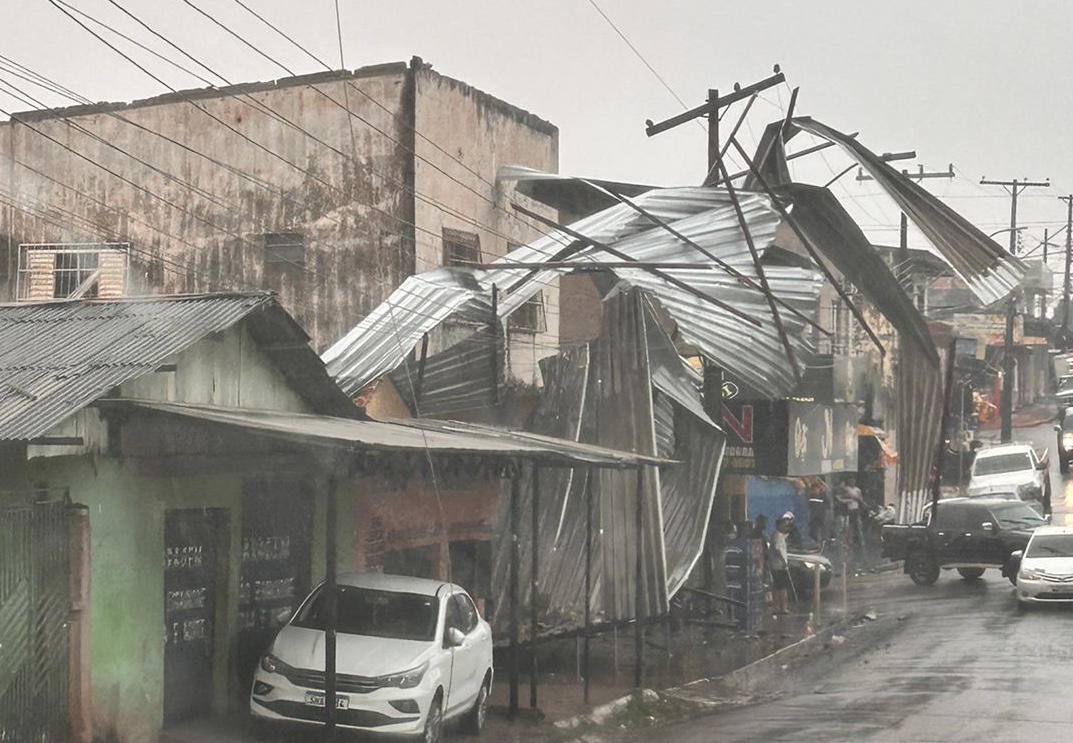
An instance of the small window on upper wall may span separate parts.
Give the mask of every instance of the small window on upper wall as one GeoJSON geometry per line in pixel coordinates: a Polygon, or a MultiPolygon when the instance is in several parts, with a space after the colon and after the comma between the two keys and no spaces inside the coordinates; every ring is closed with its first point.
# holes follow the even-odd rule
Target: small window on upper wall
{"type": "Polygon", "coordinates": [[[265,233],[264,238],[264,256],[265,264],[280,267],[289,266],[300,267],[304,266],[304,234],[295,232],[280,232],[278,233],[265,233]]]}
{"type": "Polygon", "coordinates": [[[546,324],[543,291],[539,291],[509,316],[509,329],[516,331],[537,333],[546,332],[546,324]]]}
{"type": "Polygon", "coordinates": [[[129,243],[71,244],[52,243],[48,244],[20,244],[17,270],[16,301],[41,301],[51,299],[113,298],[124,295],[127,279],[129,243]]]}
{"type": "Polygon", "coordinates": [[[443,246],[443,266],[458,266],[477,265],[481,264],[481,255],[480,244],[478,235],[448,228],[443,228],[442,234],[443,246]]]}

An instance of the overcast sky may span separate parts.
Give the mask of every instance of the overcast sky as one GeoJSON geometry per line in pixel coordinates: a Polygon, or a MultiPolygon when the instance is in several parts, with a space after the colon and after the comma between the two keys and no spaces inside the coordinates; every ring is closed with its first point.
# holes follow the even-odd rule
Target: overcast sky
{"type": "MultiPolygon", "coordinates": [[[[979,186],[980,178],[1051,180],[1051,188],[1025,190],[1018,205],[1024,250],[1037,248],[1047,226],[1053,234],[1065,226],[1066,209],[1057,196],[1073,193],[1073,88],[1068,80],[1073,64],[1073,2],[1062,0],[910,0],[901,2],[742,0],[539,0],[524,3],[511,0],[339,0],[344,64],[350,68],[420,56],[438,70],[545,118],[560,128],[560,172],[662,185],[697,184],[703,177],[707,134],[696,122],[650,139],[643,134],[645,119],[662,120],[704,100],[708,87],[725,91],[767,77],[778,62],[788,83],[765,92],[754,105],[740,136],[750,147],[766,122],[783,116],[792,87],[800,87],[797,112],[851,133],[876,152],[915,150],[918,158],[898,165],[938,172],[953,164],[957,177],[925,181],[926,186],[989,233],[1009,226],[1010,197],[1003,188],[979,186]]],[[[76,25],[49,0],[5,0],[0,54],[92,100],[122,101],[164,93],[167,89],[76,25]]],[[[286,76],[284,69],[240,42],[191,7],[199,7],[288,69],[301,74],[324,69],[243,9],[238,0],[114,0],[233,83],[286,76]]],[[[240,0],[334,67],[340,67],[335,0],[240,0]]],[[[856,182],[853,172],[838,181],[837,192],[875,242],[897,243],[897,210],[868,183],[856,182]]],[[[180,56],[123,15],[110,0],[63,0],[73,7],[180,61],[180,56]]],[[[156,60],[87,20],[87,24],[128,51],[170,87],[202,87],[204,83],[156,60]]],[[[30,109],[2,87],[13,83],[52,106],[71,102],[0,71],[0,110],[30,109]]],[[[810,157],[794,176],[821,183],[849,163],[833,150],[810,157]]],[[[724,132],[742,108],[730,110],[724,132]]],[[[793,142],[799,148],[809,144],[803,136],[793,142]]]]}

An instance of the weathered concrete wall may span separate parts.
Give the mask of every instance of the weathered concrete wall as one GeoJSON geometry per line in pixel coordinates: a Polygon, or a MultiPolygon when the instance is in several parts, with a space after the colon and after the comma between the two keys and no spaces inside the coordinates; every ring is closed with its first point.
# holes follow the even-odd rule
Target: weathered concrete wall
{"type": "MultiPolygon", "coordinates": [[[[491,541],[499,520],[499,507],[502,491],[510,487],[507,481],[490,476],[466,477],[464,481],[445,481],[441,470],[436,484],[419,475],[401,479],[376,475],[361,478],[356,481],[356,508],[361,517],[354,523],[354,569],[361,571],[383,572],[385,552],[425,548],[434,554],[432,578],[459,580],[449,570],[448,544],[455,541],[491,541]]],[[[474,585],[466,585],[476,599],[486,599],[474,585]]]]}
{"type": "Polygon", "coordinates": [[[407,157],[400,144],[408,128],[401,108],[406,69],[402,64],[361,71],[340,80],[338,75],[229,89],[221,92],[191,91],[184,100],[174,95],[123,106],[110,104],[27,115],[0,126],[0,181],[22,201],[26,211],[0,210],[0,232],[19,242],[68,242],[131,241],[133,278],[162,293],[265,289],[278,290],[282,302],[323,348],[359,320],[413,269],[408,198],[402,183],[407,157]],[[306,236],[303,266],[265,262],[264,233],[299,232],[306,236]],[[348,121],[346,102],[356,116],[348,121]]]}
{"type": "MultiPolygon", "coordinates": [[[[527,112],[496,99],[461,82],[442,76],[423,64],[415,72],[415,108],[416,136],[415,184],[416,264],[418,272],[442,265],[444,227],[478,236],[482,262],[487,263],[508,253],[508,244],[522,245],[544,234],[548,229],[517,213],[511,206],[512,200],[554,219],[556,212],[515,192],[514,183],[497,183],[496,174],[501,165],[522,165],[549,172],[558,172],[558,128],[527,112]]],[[[531,384],[539,383],[538,359],[556,353],[558,345],[559,306],[557,281],[543,291],[547,331],[540,333],[517,331],[509,332],[509,372],[515,379],[531,384]]]]}
{"type": "MultiPolygon", "coordinates": [[[[0,207],[0,300],[14,299],[19,242],[131,242],[130,288],[163,293],[272,289],[322,350],[356,324],[409,274],[441,265],[444,226],[478,234],[485,259],[506,253],[508,242],[522,244],[543,232],[512,212],[512,198],[554,217],[552,212],[495,183],[499,165],[520,164],[555,172],[558,164],[558,131],[547,122],[416,63],[412,69],[401,63],[215,90],[188,91],[129,104],[104,104],[17,115],[14,121],[0,124],[0,185],[16,196],[21,208],[0,207]],[[303,265],[265,261],[265,233],[303,233],[305,244],[303,265]]],[[[529,382],[536,380],[534,359],[556,350],[558,319],[556,287],[550,287],[545,296],[547,333],[512,333],[514,377],[529,382]]]]}

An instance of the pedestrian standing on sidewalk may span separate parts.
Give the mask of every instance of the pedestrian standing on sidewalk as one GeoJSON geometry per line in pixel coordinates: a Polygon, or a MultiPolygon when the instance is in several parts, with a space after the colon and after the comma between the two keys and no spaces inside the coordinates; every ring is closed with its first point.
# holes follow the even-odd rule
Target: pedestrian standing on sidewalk
{"type": "Polygon", "coordinates": [[[769,564],[772,577],[774,612],[778,615],[788,614],[788,591],[790,587],[790,580],[788,570],[788,558],[787,535],[790,529],[790,521],[783,516],[776,521],[775,530],[772,535],[769,552],[769,564]]]}
{"type": "Polygon", "coordinates": [[[853,544],[863,550],[864,542],[861,517],[865,502],[860,490],[856,485],[855,477],[850,476],[845,479],[838,495],[838,499],[844,507],[846,516],[844,531],[844,541],[848,544],[853,544]]]}
{"type": "Polygon", "coordinates": [[[829,529],[828,525],[830,506],[830,501],[828,489],[822,478],[816,477],[809,480],[806,490],[808,498],[808,529],[810,538],[814,544],[822,547],[829,536],[829,529]]]}

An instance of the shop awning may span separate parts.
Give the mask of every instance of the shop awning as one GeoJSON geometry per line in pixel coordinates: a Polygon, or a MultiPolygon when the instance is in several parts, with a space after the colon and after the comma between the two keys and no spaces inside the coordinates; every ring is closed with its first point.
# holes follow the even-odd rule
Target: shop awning
{"type": "Polygon", "coordinates": [[[191,418],[207,422],[239,427],[267,435],[307,444],[338,447],[355,451],[408,452],[429,452],[435,454],[480,455],[526,459],[547,465],[564,467],[587,466],[622,469],[651,465],[676,464],[674,461],[525,432],[454,421],[419,419],[384,421],[356,420],[320,415],[145,400],[112,399],[100,401],[106,405],[128,407],[191,418]]]}
{"type": "Polygon", "coordinates": [[[857,433],[859,437],[864,436],[874,436],[882,452],[882,456],[885,466],[890,466],[898,462],[898,454],[886,443],[885,439],[887,435],[883,429],[865,424],[859,423],[857,427],[857,433]]]}

